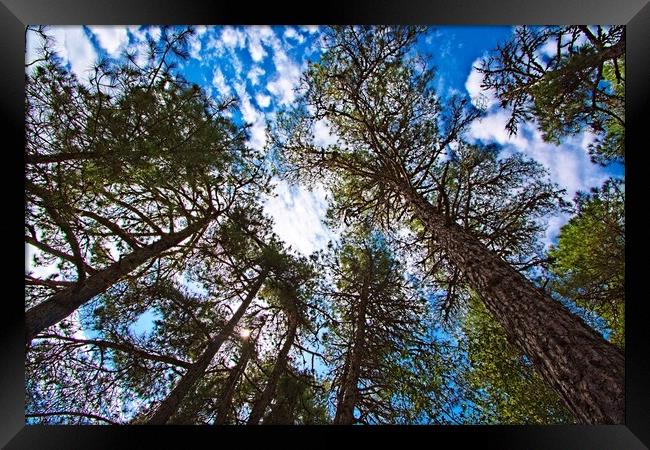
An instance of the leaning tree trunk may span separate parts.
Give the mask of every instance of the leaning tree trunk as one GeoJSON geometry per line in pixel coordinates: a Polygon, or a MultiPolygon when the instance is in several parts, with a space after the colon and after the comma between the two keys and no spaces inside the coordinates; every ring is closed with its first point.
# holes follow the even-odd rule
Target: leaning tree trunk
{"type": "Polygon", "coordinates": [[[214,424],[217,425],[223,425],[227,423],[231,409],[233,396],[234,396],[236,386],[242,376],[253,353],[254,346],[254,342],[246,341],[242,347],[242,352],[236,366],[232,369],[220,394],[218,404],[216,410],[216,418],[214,424]]]}
{"type": "Polygon", "coordinates": [[[54,294],[47,300],[33,307],[27,311],[25,316],[26,328],[25,338],[27,346],[35,336],[42,331],[66,318],[81,306],[96,296],[104,292],[110,287],[148,260],[177,245],[203,227],[211,219],[207,217],[206,219],[198,221],[175,233],[167,234],[152,244],[136,249],[116,262],[90,276],[83,281],[54,294]]]}
{"type": "Polygon", "coordinates": [[[181,403],[190,390],[194,387],[198,380],[202,377],[212,360],[219,350],[221,346],[232,333],[235,327],[258,292],[265,280],[268,270],[264,270],[258,277],[245,299],[231,318],[217,336],[211,340],[206,349],[197,361],[190,367],[167,397],[160,403],[155,411],[145,423],[149,425],[162,425],[168,422],[172,415],[177,412],[181,403]]]}
{"type": "Polygon", "coordinates": [[[452,262],[460,269],[470,284],[479,294],[490,314],[501,324],[508,336],[532,361],[535,368],[556,391],[579,422],[593,424],[599,423],[618,424],[624,423],[624,356],[622,352],[589,327],[578,317],[568,311],[565,307],[536,288],[533,284],[464,229],[453,223],[449,224],[423,196],[410,187],[401,187],[400,191],[428,230],[434,234],[452,262]]]}
{"type": "Polygon", "coordinates": [[[354,409],[358,399],[358,384],[361,368],[361,359],[365,345],[366,323],[366,316],[367,304],[369,300],[368,283],[367,277],[365,278],[360,292],[358,308],[358,314],[355,325],[355,330],[353,343],[342,383],[342,394],[338,403],[334,420],[334,424],[341,425],[352,425],[354,422],[354,409]]]}
{"type": "Polygon", "coordinates": [[[258,425],[272,399],[276,390],[279,378],[286,369],[289,352],[295,340],[298,322],[296,318],[293,314],[289,316],[289,329],[282,348],[279,353],[275,364],[264,389],[253,406],[247,422],[248,425],[258,425]]]}

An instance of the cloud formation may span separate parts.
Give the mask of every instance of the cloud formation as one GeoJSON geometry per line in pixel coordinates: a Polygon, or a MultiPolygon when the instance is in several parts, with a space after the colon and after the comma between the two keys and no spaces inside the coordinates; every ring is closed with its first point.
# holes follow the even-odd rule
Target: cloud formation
{"type": "Polygon", "coordinates": [[[276,196],[268,197],[264,204],[264,212],[274,219],[274,232],[285,242],[293,248],[304,255],[309,255],[315,251],[326,247],[328,241],[337,238],[322,222],[326,212],[328,203],[324,187],[319,185],[314,187],[310,190],[302,186],[291,185],[287,181],[275,179],[275,191],[276,196]]]}
{"type": "Polygon", "coordinates": [[[89,28],[97,39],[101,47],[112,57],[118,57],[121,51],[125,48],[128,43],[128,35],[126,27],[110,26],[90,26],[89,28]]]}
{"type": "Polygon", "coordinates": [[[55,52],[60,56],[64,64],[69,64],[72,72],[83,83],[87,83],[90,75],[90,71],[97,61],[97,53],[95,48],[82,27],[76,26],[65,26],[53,28],[49,34],[53,37],[55,43],[54,48],[55,52]]]}
{"type": "MultiPolygon", "coordinates": [[[[565,199],[571,201],[577,192],[583,192],[600,185],[613,174],[609,170],[591,162],[588,150],[589,145],[594,141],[594,135],[588,131],[564,138],[559,145],[545,142],[535,122],[531,121],[521,124],[516,135],[510,135],[506,129],[506,124],[511,112],[500,107],[493,93],[484,91],[479,87],[483,76],[475,69],[480,60],[479,58],[474,64],[465,84],[468,93],[473,102],[483,101],[487,111],[485,116],[474,121],[469,127],[466,137],[470,142],[494,143],[503,147],[501,158],[517,152],[542,164],[548,172],[550,179],[560,187],[566,190],[565,199]]],[[[570,217],[567,213],[548,218],[546,237],[543,242],[547,246],[556,238],[562,225],[566,223],[570,217]]]]}
{"type": "Polygon", "coordinates": [[[465,84],[466,89],[474,106],[481,108],[489,109],[498,104],[497,98],[493,90],[484,90],[481,86],[484,77],[483,74],[478,71],[477,67],[480,67],[483,58],[478,58],[473,64],[469,75],[465,84]]]}

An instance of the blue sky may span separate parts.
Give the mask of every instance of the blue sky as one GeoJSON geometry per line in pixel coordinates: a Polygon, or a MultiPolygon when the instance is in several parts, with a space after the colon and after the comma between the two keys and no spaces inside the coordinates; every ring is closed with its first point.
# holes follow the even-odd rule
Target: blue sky
{"type": "MultiPolygon", "coordinates": [[[[188,80],[201,84],[215,99],[233,96],[239,99],[239,110],[234,113],[234,120],[251,124],[249,145],[262,150],[266,142],[265,129],[267,121],[272,120],[277,110],[294,104],[301,74],[309,60],[317,60],[320,55],[320,35],[318,26],[247,26],[241,27],[219,26],[199,26],[195,37],[190,44],[190,57],[179,69],[188,80]]],[[[488,109],[485,117],[471,126],[466,137],[471,141],[501,144],[504,154],[520,152],[542,163],[548,170],[552,179],[567,190],[566,199],[571,200],[576,192],[600,185],[610,175],[623,176],[623,166],[615,165],[605,168],[592,164],[586,150],[593,137],[589,132],[565,139],[560,146],[545,143],[533,123],[524,124],[519,135],[509,136],[504,127],[509,113],[499,107],[491,93],[480,89],[481,75],[473,68],[482,57],[512,35],[512,26],[443,26],[432,28],[418,43],[417,52],[430,54],[432,62],[437,69],[435,84],[442,99],[453,94],[468,96],[475,101],[487,101],[488,109]]],[[[265,211],[274,218],[276,233],[296,251],[307,254],[324,247],[329,240],[337,237],[321,223],[327,207],[327,191],[317,184],[310,190],[302,186],[290,186],[284,181],[276,180],[275,196],[265,200],[265,211]]],[[[142,49],[147,35],[156,38],[160,35],[160,27],[117,26],[83,27],[52,27],[48,33],[55,38],[57,51],[73,72],[82,79],[88,75],[87,71],[100,56],[119,57],[124,49],[135,50],[142,49]]],[[[568,214],[548,218],[548,230],[544,241],[547,246],[554,241],[560,228],[568,219],[568,214]]],[[[323,142],[332,142],[326,125],[315,130],[316,138],[323,142]]],[[[38,39],[28,35],[27,59],[33,58],[38,39]]]]}
{"type": "MultiPolygon", "coordinates": [[[[249,26],[241,27],[219,26],[198,26],[196,36],[190,41],[190,58],[179,67],[180,72],[189,80],[203,86],[214,99],[235,96],[239,101],[239,107],[232,118],[238,122],[251,124],[249,145],[262,151],[266,142],[265,127],[279,108],[290,106],[295,102],[301,74],[308,62],[317,60],[321,53],[320,29],[316,26],[249,26]]],[[[554,181],[567,190],[566,199],[571,200],[576,192],[598,186],[609,176],[623,176],[623,166],[615,165],[605,168],[591,163],[586,148],[593,138],[588,132],[565,139],[560,146],[544,143],[533,122],[524,124],[517,136],[509,136],[505,129],[508,112],[500,108],[492,93],[480,90],[481,76],[474,67],[488,52],[511,36],[513,28],[509,26],[443,26],[431,28],[417,43],[417,52],[429,55],[437,73],[434,82],[438,93],[443,99],[451,95],[467,96],[474,101],[481,99],[488,107],[486,116],[472,124],[466,136],[469,140],[500,144],[504,155],[519,151],[543,164],[554,181]]],[[[326,246],[327,242],[337,238],[337,231],[326,228],[322,222],[327,208],[327,189],[317,184],[310,189],[275,179],[275,193],[264,200],[264,211],[274,219],[274,231],[297,252],[307,255],[326,246]]],[[[98,59],[104,57],[120,58],[124,50],[142,51],[147,37],[160,38],[160,27],[124,26],[50,27],[48,34],[54,38],[56,52],[82,82],[88,78],[89,70],[98,59]]],[[[549,218],[544,244],[551,244],[570,215],[563,214],[549,218]]],[[[27,63],[34,59],[39,41],[35,34],[27,33],[27,63]]],[[[326,124],[320,124],[314,131],[316,139],[323,143],[333,142],[326,124]]],[[[143,316],[134,326],[134,330],[143,331],[149,328],[153,317],[150,313],[143,316]]],[[[48,275],[54,268],[27,268],[35,270],[36,275],[48,275]]]]}
{"type": "MultiPolygon", "coordinates": [[[[239,109],[233,113],[234,121],[251,124],[249,146],[263,151],[266,142],[265,131],[267,121],[272,120],[279,109],[294,104],[301,75],[308,61],[317,61],[321,51],[320,30],[315,26],[290,26],[210,27],[198,26],[196,35],[190,43],[190,58],[178,68],[185,78],[202,86],[216,99],[234,96],[239,100],[239,109]]],[[[509,136],[504,127],[509,113],[499,107],[492,93],[480,90],[481,74],[474,67],[487,53],[512,35],[512,26],[445,26],[432,28],[418,41],[417,52],[429,54],[438,71],[434,82],[439,96],[461,95],[487,104],[486,116],[471,125],[465,137],[471,141],[500,144],[504,155],[519,151],[545,165],[553,181],[567,190],[566,199],[571,200],[577,192],[599,186],[610,176],[623,177],[624,171],[620,164],[603,168],[591,162],[586,148],[594,137],[587,132],[566,139],[559,145],[544,143],[534,123],[523,123],[517,136],[509,136]]],[[[274,219],[274,232],[296,251],[305,255],[326,247],[328,241],[337,238],[337,232],[326,228],[322,222],[327,208],[327,189],[317,184],[310,189],[275,179],[275,194],[264,199],[264,211],[274,219]]],[[[87,80],[89,70],[100,57],[120,57],[124,50],[142,50],[147,36],[158,38],[161,32],[159,27],[83,27],[51,27],[48,32],[55,40],[55,50],[80,80],[87,80]]],[[[544,244],[550,245],[570,215],[549,216],[544,244]]],[[[134,332],[143,333],[150,329],[156,313],[148,310],[131,326],[134,332]]],[[[39,39],[28,33],[26,62],[34,60],[39,39]]],[[[333,142],[326,124],[320,124],[314,131],[316,139],[323,143],[333,142]]],[[[46,276],[56,270],[52,268],[29,268],[37,276],[46,276]]],[[[324,368],[316,361],[320,373],[324,368]]]]}

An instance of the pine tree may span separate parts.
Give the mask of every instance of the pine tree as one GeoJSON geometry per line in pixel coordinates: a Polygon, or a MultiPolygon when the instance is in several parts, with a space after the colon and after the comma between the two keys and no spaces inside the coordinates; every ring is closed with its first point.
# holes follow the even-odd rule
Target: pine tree
{"type": "Polygon", "coordinates": [[[550,270],[553,276],[551,286],[555,292],[573,301],[579,306],[595,312],[604,319],[611,332],[610,340],[620,346],[624,347],[625,328],[624,324],[625,298],[625,244],[624,189],[623,182],[610,178],[601,188],[577,195],[575,200],[576,213],[561,230],[557,244],[548,251],[551,258],[550,270]]]}
{"type": "Polygon", "coordinates": [[[160,257],[175,252],[186,254],[207,229],[238,201],[264,185],[256,157],[244,145],[245,133],[223,115],[234,105],[231,101],[215,105],[202,90],[172,73],[172,55],[183,55],[190,30],[165,32],[162,41],[152,46],[152,54],[145,66],[140,67],[131,59],[124,63],[106,61],[99,64],[87,85],[61,66],[53,52],[28,76],[26,82],[26,243],[38,249],[37,264],[58,264],[59,276],[46,280],[27,275],[28,293],[26,319],[28,345],[34,335],[66,318],[78,308],[126,277],[138,277],[137,269],[145,270],[160,257]]]}
{"type": "Polygon", "coordinates": [[[625,158],[625,26],[595,27],[581,26],[532,27],[522,26],[516,28],[514,38],[499,47],[487,59],[479,69],[485,76],[482,85],[483,89],[494,89],[502,107],[511,109],[511,117],[506,127],[511,133],[515,133],[520,123],[535,118],[546,141],[557,142],[564,136],[578,133],[587,125],[599,138],[591,148],[593,161],[604,163],[625,158]]]}
{"type": "MultiPolygon", "coordinates": [[[[321,290],[328,301],[331,314],[325,343],[326,355],[331,364],[330,374],[335,405],[334,424],[375,423],[397,423],[404,419],[405,412],[413,412],[415,416],[423,409],[429,408],[428,414],[436,415],[435,402],[421,402],[404,388],[403,381],[416,376],[414,360],[422,362],[421,370],[428,362],[435,364],[441,362],[435,345],[426,334],[428,311],[426,302],[406,279],[404,269],[391,253],[382,235],[368,230],[359,229],[345,233],[340,245],[324,256],[323,266],[331,279],[321,290]]],[[[432,370],[418,373],[430,382],[429,386],[420,385],[419,400],[431,394],[438,388],[441,381],[432,370]]]]}
{"type": "Polygon", "coordinates": [[[325,169],[334,183],[343,178],[352,180],[348,184],[356,188],[353,193],[364,199],[364,208],[389,225],[409,213],[418,218],[451,262],[480,296],[489,312],[503,327],[511,340],[530,359],[541,376],[555,389],[578,420],[587,423],[622,423],[624,395],[624,359],[622,353],[557,302],[545,295],[473,233],[458,223],[450,222],[436,206],[435,194],[440,156],[460,139],[462,132],[478,113],[467,112],[462,102],[454,102],[443,111],[430,87],[433,72],[416,67],[406,56],[417,36],[417,30],[410,28],[343,27],[331,29],[326,51],[319,63],[311,65],[306,75],[306,94],[296,113],[287,117],[279,125],[274,144],[300,172],[319,176],[325,169]],[[311,126],[318,120],[327,120],[338,139],[338,144],[321,149],[312,143],[311,126]]]}
{"type": "Polygon", "coordinates": [[[465,335],[469,364],[461,376],[467,380],[473,391],[478,393],[473,397],[474,407],[481,412],[477,422],[484,424],[564,424],[573,422],[573,417],[564,405],[561,399],[534,370],[530,362],[517,351],[508,341],[506,333],[490,316],[478,298],[472,294],[467,314],[462,325],[465,335]]]}

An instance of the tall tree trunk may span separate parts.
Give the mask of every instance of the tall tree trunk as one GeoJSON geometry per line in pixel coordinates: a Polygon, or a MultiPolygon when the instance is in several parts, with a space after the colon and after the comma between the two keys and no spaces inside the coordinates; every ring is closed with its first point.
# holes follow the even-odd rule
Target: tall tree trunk
{"type": "Polygon", "coordinates": [[[258,278],[251,288],[247,296],[234,314],[217,336],[211,340],[206,349],[197,361],[190,367],[167,397],[158,406],[156,410],[145,423],[152,425],[160,425],[165,424],[178,409],[182,401],[198,380],[202,377],[210,363],[219,350],[221,346],[228,338],[232,333],[235,327],[258,292],[265,280],[269,269],[265,269],[258,277],[258,278]]]}
{"type": "Polygon", "coordinates": [[[360,375],[361,365],[361,359],[365,345],[366,321],[366,312],[369,299],[368,284],[367,276],[363,282],[360,294],[358,308],[358,314],[355,323],[355,330],[351,352],[344,378],[342,381],[342,394],[338,403],[334,420],[334,424],[341,425],[352,425],[354,422],[354,409],[357,403],[358,391],[358,383],[360,375]]]}
{"type": "Polygon", "coordinates": [[[298,322],[296,317],[292,313],[289,316],[289,327],[287,335],[283,345],[279,353],[275,364],[264,389],[254,404],[247,422],[248,425],[258,425],[275,393],[279,378],[286,369],[289,352],[294,342],[296,335],[298,322]]]}
{"type": "Polygon", "coordinates": [[[25,316],[26,328],[25,340],[28,346],[35,335],[66,318],[81,306],[96,296],[104,292],[110,287],[148,260],[177,245],[205,226],[211,217],[206,217],[205,219],[198,221],[175,233],[166,234],[157,241],[150,245],[138,248],[111,265],[95,273],[81,282],[58,292],[45,301],[33,307],[27,311],[25,316]]]}
{"type": "Polygon", "coordinates": [[[472,287],[477,291],[489,312],[502,326],[510,339],[532,362],[537,371],[557,392],[579,422],[591,424],[601,423],[614,424],[624,424],[624,356],[622,352],[589,327],[578,317],[571,313],[562,305],[540,291],[526,278],[484,246],[480,241],[456,224],[449,224],[423,196],[409,187],[400,186],[401,193],[414,209],[417,215],[446,251],[450,259],[462,272],[472,287]]]}
{"type": "MultiPolygon", "coordinates": [[[[262,422],[263,425],[291,425],[295,423],[296,411],[298,405],[300,393],[298,389],[290,389],[284,392],[282,397],[276,399],[276,403],[273,405],[269,414],[265,416],[262,422]]],[[[292,375],[285,371],[285,377],[291,377],[292,375]]]]}
{"type": "Polygon", "coordinates": [[[231,371],[225,385],[220,394],[219,401],[216,411],[216,419],[214,423],[216,425],[223,425],[227,423],[231,411],[232,401],[236,387],[245,370],[248,363],[253,353],[254,343],[247,340],[242,347],[242,352],[236,365],[231,371]]]}

